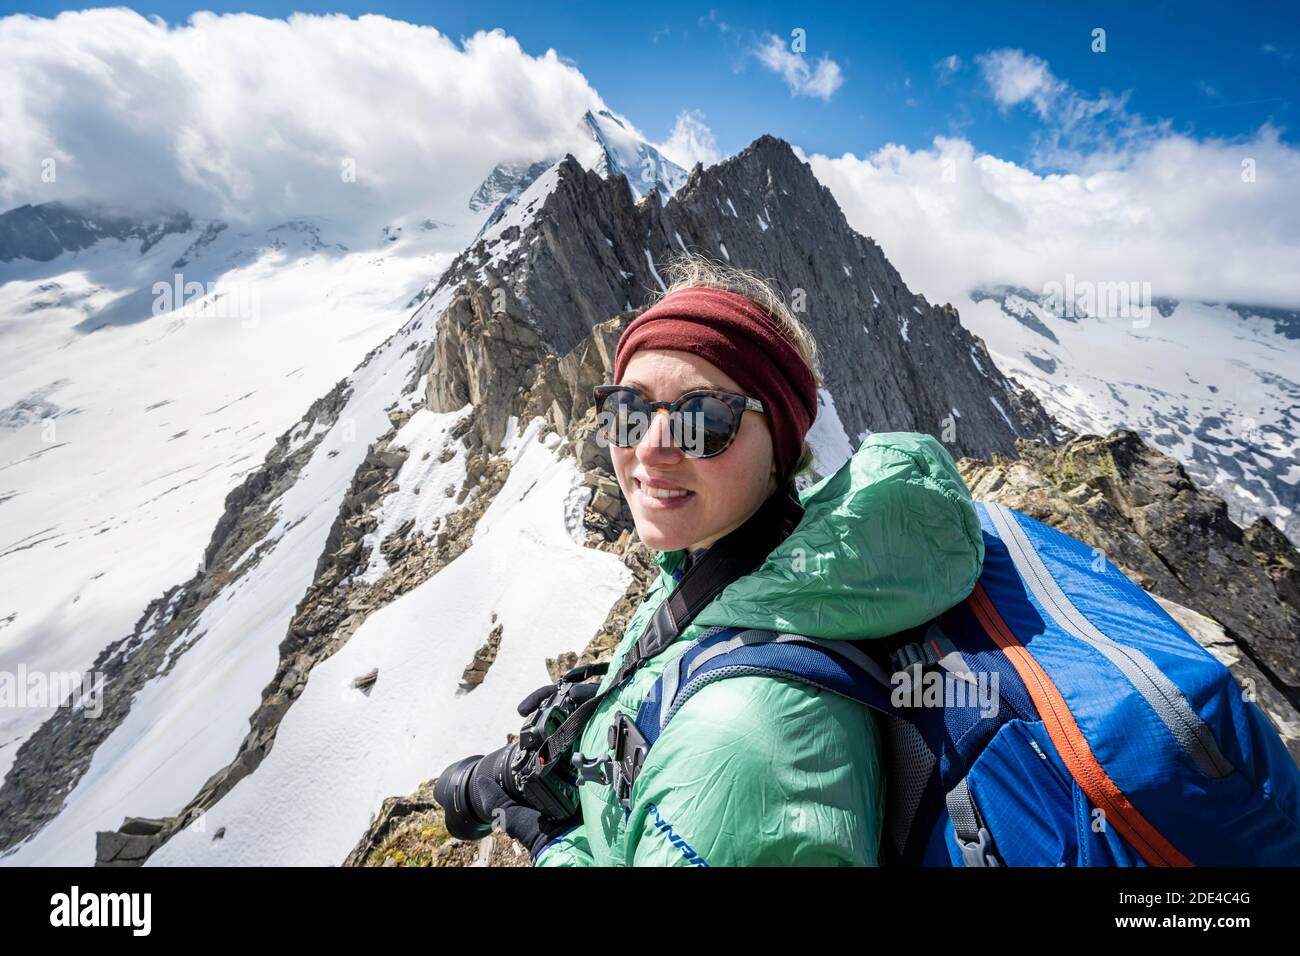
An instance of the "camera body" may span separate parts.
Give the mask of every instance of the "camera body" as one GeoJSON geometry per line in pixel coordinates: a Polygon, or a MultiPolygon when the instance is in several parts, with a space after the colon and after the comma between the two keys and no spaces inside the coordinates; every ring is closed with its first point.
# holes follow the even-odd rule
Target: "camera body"
{"type": "Polygon", "coordinates": [[[521,730],[517,741],[487,755],[472,755],[451,765],[440,775],[435,785],[435,799],[444,809],[448,833],[460,839],[480,839],[492,831],[492,809],[480,793],[482,781],[492,780],[516,802],[536,809],[545,817],[561,820],[574,816],[578,810],[578,776],[571,763],[572,747],[549,761],[542,760],[541,749],[546,740],[593,694],[594,686],[580,683],[593,674],[603,673],[606,664],[578,667],[566,673],[530,715],[521,730]]]}
{"type": "Polygon", "coordinates": [[[573,684],[562,680],[552,695],[542,702],[521,730],[510,765],[510,775],[515,788],[505,788],[517,801],[533,807],[541,812],[543,816],[555,819],[566,819],[578,810],[578,781],[570,763],[571,747],[549,763],[542,763],[540,750],[545,742],[580,705],[573,697],[573,684]]]}

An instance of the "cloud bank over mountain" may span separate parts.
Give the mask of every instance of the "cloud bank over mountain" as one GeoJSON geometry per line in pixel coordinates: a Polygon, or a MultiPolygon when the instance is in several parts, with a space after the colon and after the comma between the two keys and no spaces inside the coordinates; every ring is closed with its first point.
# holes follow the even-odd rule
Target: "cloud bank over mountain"
{"type": "Polygon", "coordinates": [[[124,9],[97,9],[42,19],[16,15],[0,21],[0,60],[6,64],[6,93],[0,96],[0,126],[6,130],[6,147],[0,159],[0,206],[86,198],[113,205],[174,204],[196,214],[262,222],[306,213],[349,220],[385,221],[443,198],[461,204],[497,162],[562,154],[580,145],[578,118],[605,105],[579,70],[552,50],[532,57],[502,31],[478,32],[459,43],[434,29],[379,17],[292,15],[286,20],[202,13],[175,27],[124,9]]]}

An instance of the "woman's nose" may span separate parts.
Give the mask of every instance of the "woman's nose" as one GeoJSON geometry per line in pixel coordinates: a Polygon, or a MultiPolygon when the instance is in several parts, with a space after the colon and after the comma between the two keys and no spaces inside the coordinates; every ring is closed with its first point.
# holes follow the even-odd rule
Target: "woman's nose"
{"type": "Polygon", "coordinates": [[[648,465],[662,465],[672,463],[681,459],[683,455],[682,451],[674,442],[667,409],[658,409],[652,415],[645,434],[636,447],[637,459],[648,465]]]}

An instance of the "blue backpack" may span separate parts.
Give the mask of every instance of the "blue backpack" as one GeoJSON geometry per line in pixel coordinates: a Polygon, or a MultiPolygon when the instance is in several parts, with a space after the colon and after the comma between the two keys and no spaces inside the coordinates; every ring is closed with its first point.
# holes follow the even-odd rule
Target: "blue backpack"
{"type": "Polygon", "coordinates": [[[713,681],[747,673],[796,679],[862,702],[876,711],[885,744],[887,795],[882,861],[893,865],[954,866],[1300,865],[1300,771],[1268,719],[1223,666],[1172,620],[1154,600],[1087,545],[1002,505],[979,504],[987,555],[981,577],[971,596],[916,632],[885,659],[878,642],[829,641],[767,631],[712,628],[660,674],[634,719],[616,733],[616,761],[629,787],[649,748],[688,698],[713,681]]]}

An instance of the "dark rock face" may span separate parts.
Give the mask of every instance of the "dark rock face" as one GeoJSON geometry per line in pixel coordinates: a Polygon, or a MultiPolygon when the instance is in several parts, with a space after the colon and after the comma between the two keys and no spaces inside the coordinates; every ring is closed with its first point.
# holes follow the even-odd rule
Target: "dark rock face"
{"type": "Polygon", "coordinates": [[[66,252],[87,248],[102,239],[140,239],[140,253],[146,252],[166,234],[188,232],[193,226],[190,216],[180,211],[144,220],[96,210],[79,210],[60,202],[49,202],[38,206],[24,205],[0,214],[0,261],[6,262],[24,258],[39,261],[49,261],[66,252]]]}
{"type": "Polygon", "coordinates": [[[706,170],[693,171],[692,179],[664,210],[664,246],[675,245],[678,232],[687,248],[715,255],[724,246],[731,263],[777,277],[787,290],[804,290],[807,308],[800,316],[815,334],[823,354],[823,377],[851,440],[864,431],[915,430],[945,438],[945,422],[950,423],[950,447],[958,454],[985,454],[997,450],[1010,451],[1017,437],[1051,439],[1051,421],[1034,399],[1000,374],[981,342],[962,327],[952,306],[935,307],[911,292],[875,242],[852,231],[831,194],[783,141],[764,136],[732,160],[706,170]]]}
{"type": "Polygon", "coordinates": [[[490,448],[499,448],[504,437],[509,411],[525,378],[546,352],[545,344],[534,329],[507,311],[493,311],[491,298],[482,287],[471,286],[456,295],[439,320],[436,338],[432,348],[432,363],[426,399],[429,409],[439,412],[454,411],[471,402],[478,411],[476,418],[484,443],[490,448]]]}
{"type": "Polygon", "coordinates": [[[1056,449],[1025,441],[1018,444],[1019,461],[996,456],[990,464],[965,458],[958,464],[976,499],[1000,501],[1098,548],[1146,590],[1216,621],[1239,649],[1240,666],[1233,669],[1250,684],[1300,760],[1300,598],[1300,554],[1276,528],[1262,518],[1245,531],[1230,520],[1223,499],[1194,485],[1180,464],[1145,443],[1133,432],[1117,431],[1105,437],[1081,436],[1056,449]]]}
{"type": "MultiPolygon", "coordinates": [[[[999,372],[979,339],[963,329],[952,306],[936,307],[911,293],[875,243],[852,231],[831,194],[783,141],[765,135],[739,155],[706,170],[698,165],[683,188],[664,206],[654,192],[635,205],[621,177],[602,179],[567,156],[560,166],[558,186],[523,232],[493,237],[468,249],[462,268],[482,268],[481,300],[521,315],[546,347],[561,355],[577,347],[595,325],[616,314],[641,308],[661,288],[656,268],[687,249],[775,278],[822,348],[822,376],[851,442],[864,431],[909,430],[929,432],[947,441],[956,455],[1012,451],[1016,437],[1052,440],[1052,421],[1033,397],[999,372]]],[[[444,408],[475,389],[460,381],[434,386],[433,407],[444,408]]],[[[440,325],[438,348],[446,353],[459,349],[456,322],[440,325]]],[[[467,357],[466,379],[475,379],[473,362],[467,357]]],[[[447,363],[451,376],[463,374],[447,363]]],[[[474,315],[483,321],[484,305],[474,315]]]]}
{"type": "Polygon", "coordinates": [[[140,818],[127,818],[119,830],[111,832],[101,832],[96,835],[96,858],[98,866],[137,866],[142,864],[157,846],[165,824],[163,820],[140,818]]]}

